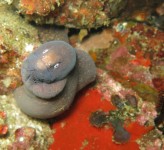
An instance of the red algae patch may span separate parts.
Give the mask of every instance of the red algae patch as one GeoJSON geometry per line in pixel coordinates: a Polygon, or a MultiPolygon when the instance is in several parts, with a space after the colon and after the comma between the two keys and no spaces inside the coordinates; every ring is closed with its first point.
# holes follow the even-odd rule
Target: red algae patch
{"type": "Polygon", "coordinates": [[[86,91],[81,92],[81,94],[76,97],[76,101],[72,108],[69,112],[67,112],[58,118],[57,119],[52,126],[54,130],[54,143],[50,146],[49,150],[53,150],[58,149],[62,150],[69,149],[82,149],[89,150],[93,149],[96,150],[100,149],[104,150],[110,148],[116,150],[120,150],[118,149],[125,150],[130,149],[137,150],[140,148],[139,147],[135,140],[136,140],[146,133],[152,129],[152,126],[146,127],[144,127],[135,122],[129,124],[125,126],[125,128],[131,135],[130,140],[127,142],[123,144],[118,144],[113,141],[113,129],[109,126],[107,125],[102,128],[98,128],[94,127],[90,124],[89,119],[91,113],[96,111],[97,110],[101,110],[106,112],[109,111],[117,109],[108,101],[103,99],[102,100],[102,95],[96,90],[91,89],[86,91]]]}

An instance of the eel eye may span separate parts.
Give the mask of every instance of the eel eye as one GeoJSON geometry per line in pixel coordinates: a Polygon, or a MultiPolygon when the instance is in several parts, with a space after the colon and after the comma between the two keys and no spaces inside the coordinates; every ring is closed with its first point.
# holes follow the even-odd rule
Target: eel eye
{"type": "Polygon", "coordinates": [[[60,66],[60,62],[57,63],[53,65],[50,65],[46,68],[49,70],[54,70],[58,68],[60,66]]]}
{"type": "Polygon", "coordinates": [[[59,67],[60,63],[56,63],[53,67],[55,69],[57,69],[59,67]]]}

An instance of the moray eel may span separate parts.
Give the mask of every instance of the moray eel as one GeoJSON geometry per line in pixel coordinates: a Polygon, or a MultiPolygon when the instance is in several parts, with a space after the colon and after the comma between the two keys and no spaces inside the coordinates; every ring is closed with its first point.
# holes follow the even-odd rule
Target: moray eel
{"type": "Polygon", "coordinates": [[[41,46],[27,58],[24,62],[22,66],[21,75],[22,73],[22,79],[26,87],[34,94],[39,97],[44,98],[51,98],[55,96],[62,91],[65,85],[67,80],[66,77],[74,67],[76,62],[76,54],[75,49],[70,46],[70,45],[64,42],[60,41],[53,41],[45,43],[41,46]]]}
{"type": "Polygon", "coordinates": [[[88,54],[81,50],[77,50],[67,43],[63,41],[51,41],[42,45],[29,55],[29,57],[23,62],[21,72],[22,78],[24,85],[20,87],[15,90],[14,94],[17,104],[23,112],[32,117],[42,119],[46,119],[54,117],[62,113],[69,108],[72,103],[77,92],[87,85],[91,82],[95,80],[96,76],[96,68],[94,62],[88,54]]]}

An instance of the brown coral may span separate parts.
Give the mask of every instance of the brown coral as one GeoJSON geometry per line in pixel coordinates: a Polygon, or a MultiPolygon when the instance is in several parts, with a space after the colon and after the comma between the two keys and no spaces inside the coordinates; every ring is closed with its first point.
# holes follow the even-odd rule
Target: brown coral
{"type": "Polygon", "coordinates": [[[37,0],[27,1],[29,0],[16,0],[15,5],[18,9],[20,13],[26,16],[30,21],[34,21],[39,24],[52,24],[63,25],[67,27],[80,28],[96,28],[102,26],[108,26],[113,18],[115,18],[123,12],[126,12],[122,15],[126,18],[128,18],[132,15],[135,10],[141,10],[144,8],[144,15],[147,11],[149,15],[150,13],[151,15],[152,8],[158,4],[162,3],[161,0],[157,0],[155,3],[154,0],[151,0],[136,1],[126,0],[114,0],[116,1],[110,0],[84,0],[86,1],[78,0],[44,0],[46,1],[42,0],[41,1],[37,0]]]}
{"type": "Polygon", "coordinates": [[[14,3],[15,7],[30,20],[40,24],[52,24],[63,25],[68,27],[83,28],[96,28],[100,26],[107,25],[110,23],[110,19],[117,16],[122,10],[126,5],[126,1],[121,0],[113,1],[105,0],[101,1],[97,0],[89,0],[85,1],[79,0],[69,0],[65,1],[61,0],[48,0],[44,1],[34,0],[30,1],[24,0],[17,0],[17,3],[14,3]]]}
{"type": "Polygon", "coordinates": [[[19,4],[19,8],[23,13],[31,15],[33,14],[37,14],[43,16],[48,15],[50,12],[51,11],[55,10],[56,7],[64,3],[64,0],[29,0],[31,1],[25,0],[20,0],[19,4]]]}

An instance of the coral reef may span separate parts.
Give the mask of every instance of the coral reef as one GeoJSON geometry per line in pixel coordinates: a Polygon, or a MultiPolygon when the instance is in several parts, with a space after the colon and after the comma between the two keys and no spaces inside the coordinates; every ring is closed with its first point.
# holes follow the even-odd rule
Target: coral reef
{"type": "MultiPolygon", "coordinates": [[[[145,1],[147,0],[137,2],[130,0],[100,0],[102,1],[96,0],[89,0],[85,1],[79,0],[78,1],[72,0],[49,0],[43,1],[34,0],[30,1],[26,0],[0,0],[4,3],[12,4],[18,9],[19,13],[23,14],[28,20],[36,22],[38,24],[50,24],[63,25],[70,28],[97,28],[103,26],[107,26],[111,24],[112,19],[118,17],[121,13],[123,17],[127,19],[133,19],[141,21],[146,21],[157,26],[162,28],[162,18],[157,17],[154,19],[149,19],[156,8],[157,4],[161,4],[163,0],[158,0],[155,2],[152,0],[145,1]],[[139,10],[139,13],[135,12],[139,10]]],[[[159,13],[160,9],[157,9],[159,13]]]]}
{"type": "Polygon", "coordinates": [[[36,132],[34,128],[30,127],[21,127],[23,128],[18,128],[15,132],[15,142],[8,146],[8,150],[19,149],[30,149],[30,148],[32,144],[34,149],[40,148],[39,147],[39,143],[36,143],[35,139],[34,139],[36,135],[36,132]]]}
{"type": "Polygon", "coordinates": [[[62,0],[53,2],[49,0],[42,2],[44,1],[33,1],[19,0],[14,3],[19,10],[20,13],[25,14],[25,15],[29,20],[33,20],[37,23],[42,24],[52,24],[63,25],[68,27],[81,28],[87,28],[98,27],[104,25],[108,25],[110,21],[109,17],[110,15],[110,18],[115,17],[119,14],[122,9],[126,6],[126,1],[119,0],[115,1],[111,1],[105,0],[101,1],[97,0],[81,1],[70,0],[64,1],[62,0]]]}
{"type": "MultiPolygon", "coordinates": [[[[13,95],[11,95],[11,91],[12,93],[16,87],[22,85],[22,80],[20,74],[20,69],[23,59],[36,47],[41,44],[41,38],[43,42],[45,40],[39,36],[38,31],[42,31],[27,23],[23,18],[18,15],[12,7],[5,5],[0,5],[0,137],[1,149],[6,149],[8,145],[15,147],[20,144],[15,137],[15,132],[18,128],[22,129],[25,127],[32,127],[36,132],[34,141],[40,145],[36,145],[46,150],[53,141],[52,136],[52,131],[49,126],[48,122],[39,121],[28,117],[22,113],[21,113],[19,109],[14,102],[13,95]]],[[[30,143],[27,145],[31,148],[34,148],[34,143],[30,143]]],[[[60,31],[60,37],[64,36],[60,31]]],[[[57,33],[54,38],[59,36],[59,34],[57,33]]],[[[29,140],[34,140],[31,136],[29,140]]]]}
{"type": "Polygon", "coordinates": [[[33,149],[37,146],[37,148],[41,149],[46,150],[53,141],[52,136],[52,132],[50,128],[48,123],[30,118],[22,113],[18,107],[17,108],[13,95],[4,96],[6,95],[1,95],[0,98],[0,106],[3,106],[4,111],[6,114],[5,125],[7,125],[8,129],[7,133],[8,133],[6,137],[5,135],[0,137],[1,149],[6,149],[9,145],[9,149],[20,148],[26,149],[27,147],[33,149]]]}
{"type": "Polygon", "coordinates": [[[97,111],[93,113],[92,113],[90,117],[90,121],[92,125],[99,128],[103,126],[105,124],[110,124],[113,128],[114,129],[113,140],[118,143],[123,143],[128,142],[128,141],[130,138],[130,133],[128,132],[124,129],[122,121],[116,117],[112,116],[109,111],[109,115],[108,113],[105,113],[101,111],[97,111]]]}
{"type": "MultiPolygon", "coordinates": [[[[158,92],[163,90],[162,82],[158,82],[159,80],[163,82],[162,58],[161,56],[163,52],[163,31],[157,30],[152,27],[144,26],[141,24],[137,24],[133,22],[124,22],[122,23],[116,22],[115,25],[109,34],[113,34],[113,39],[110,43],[109,48],[104,47],[104,49],[93,47],[89,50],[85,49],[94,56],[97,66],[105,70],[108,70],[108,74],[112,76],[115,80],[120,82],[124,87],[133,89],[135,91],[144,99],[147,99],[148,101],[157,102],[158,96],[158,92]]],[[[87,47],[85,41],[83,46],[83,41],[81,44],[77,42],[77,47],[87,47]]],[[[104,84],[108,83],[106,82],[112,83],[112,78],[109,82],[109,78],[104,84]]],[[[97,37],[97,41],[98,39],[101,37],[97,37]]]]}
{"type": "MultiPolygon", "coordinates": [[[[95,61],[97,66],[103,70],[98,70],[98,81],[96,89],[98,89],[100,93],[103,93],[103,99],[107,99],[115,105],[116,110],[111,109],[110,114],[99,111],[101,108],[96,111],[94,117],[96,118],[92,118],[94,113],[93,111],[90,119],[91,123],[96,127],[103,128],[103,126],[111,123],[109,118],[113,116],[115,118],[122,120],[125,126],[134,121],[143,126],[155,127],[155,123],[159,131],[155,129],[150,132],[155,132],[154,140],[149,140],[150,143],[146,145],[152,145],[148,148],[144,143],[139,143],[142,149],[149,149],[155,147],[157,148],[162,147],[162,142],[160,130],[163,133],[163,98],[158,98],[159,93],[163,93],[163,63],[163,31],[153,27],[134,22],[122,22],[116,21],[114,24],[113,29],[105,29],[103,30],[88,36],[81,42],[78,40],[75,34],[71,39],[73,44],[77,47],[81,47],[85,50],[91,54],[95,61]],[[112,38],[104,39],[104,41],[108,42],[104,47],[104,43],[99,40],[102,36],[112,38]],[[97,43],[93,45],[92,40],[94,37],[94,41],[98,41],[98,45],[97,43]]],[[[149,136],[142,136],[144,142],[145,139],[149,139],[149,136]]],[[[112,139],[117,139],[114,134],[112,139]]],[[[119,129],[122,131],[124,129],[119,129]]]]}
{"type": "Polygon", "coordinates": [[[0,0],[0,139],[1,149],[11,148],[12,149],[24,148],[35,149],[89,149],[141,149],[145,150],[154,149],[163,149],[163,134],[164,128],[163,115],[164,105],[163,94],[164,88],[163,59],[164,55],[163,48],[163,39],[164,35],[163,30],[163,0],[140,0],[136,1],[132,0],[119,0],[115,1],[111,0],[89,0],[85,1],[77,0],[65,0],[42,1],[34,0],[30,1],[24,0],[0,0]],[[90,54],[97,66],[97,81],[91,89],[86,88],[77,95],[71,109],[60,116],[51,120],[52,127],[55,131],[53,135],[55,140],[50,148],[48,147],[52,142],[52,132],[47,121],[42,121],[31,118],[22,113],[15,103],[11,92],[23,83],[20,74],[20,69],[23,59],[25,58],[41,44],[53,40],[61,40],[68,42],[77,49],[82,49],[90,54]],[[77,29],[64,29],[64,26],[77,29]],[[51,26],[45,25],[42,24],[51,24],[51,26]],[[63,26],[60,28],[55,25],[63,26]],[[68,40],[67,34],[70,36],[68,40]]]}
{"type": "Polygon", "coordinates": [[[155,124],[158,129],[164,134],[164,93],[162,92],[160,93],[159,94],[159,102],[157,106],[158,110],[157,108],[158,112],[158,115],[155,119],[155,124]]]}
{"type": "Polygon", "coordinates": [[[8,126],[6,122],[6,118],[7,118],[6,114],[1,105],[0,112],[0,136],[5,136],[8,132],[8,126]]]}
{"type": "Polygon", "coordinates": [[[163,142],[164,144],[164,139],[162,133],[158,133],[160,132],[156,129],[154,130],[153,130],[143,136],[141,139],[137,140],[137,142],[140,146],[139,148],[143,150],[148,150],[153,149],[158,150],[162,150],[164,149],[164,145],[163,142]]]}
{"type": "Polygon", "coordinates": [[[31,25],[27,24],[25,20],[24,20],[19,16],[16,13],[11,7],[5,5],[1,5],[3,6],[0,6],[0,80],[0,94],[4,94],[9,93],[15,89],[15,88],[21,84],[20,69],[22,59],[31,51],[32,51],[35,46],[39,45],[38,34],[37,30],[33,27],[31,25]],[[22,25],[21,27],[18,25],[22,25]]]}
{"type": "MultiPolygon", "coordinates": [[[[135,120],[134,118],[136,117],[139,112],[139,111],[135,104],[135,106],[131,105],[131,103],[129,103],[129,94],[125,96],[128,99],[121,99],[120,96],[116,95],[112,95],[111,98],[111,102],[119,109],[109,111],[109,113],[105,113],[102,111],[97,111],[92,113],[90,117],[90,121],[93,126],[98,127],[102,127],[106,124],[108,124],[113,127],[114,131],[113,138],[115,142],[119,143],[123,143],[128,142],[128,141],[130,138],[130,133],[124,129],[124,123],[127,124],[127,122],[131,120],[135,120]]],[[[133,96],[131,95],[131,97],[135,97],[133,96]]]]}

